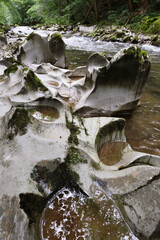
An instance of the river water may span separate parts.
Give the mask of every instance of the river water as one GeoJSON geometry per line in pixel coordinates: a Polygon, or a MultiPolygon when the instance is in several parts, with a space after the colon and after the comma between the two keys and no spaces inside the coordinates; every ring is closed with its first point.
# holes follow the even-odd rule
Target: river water
{"type": "MultiPolygon", "coordinates": [[[[155,46],[147,45],[141,45],[140,48],[147,50],[151,60],[151,69],[148,81],[146,85],[140,101],[136,109],[131,116],[126,116],[126,123],[125,132],[127,141],[131,146],[134,150],[148,153],[153,154],[160,155],[160,48],[155,46]]],[[[111,57],[121,49],[127,47],[132,46],[129,44],[98,41],[94,41],[89,38],[85,37],[79,37],[75,36],[71,37],[64,36],[64,40],[66,44],[67,52],[67,57],[69,64],[69,68],[73,69],[78,66],[86,65],[88,57],[95,52],[101,52],[107,55],[107,57],[111,57]]]]}

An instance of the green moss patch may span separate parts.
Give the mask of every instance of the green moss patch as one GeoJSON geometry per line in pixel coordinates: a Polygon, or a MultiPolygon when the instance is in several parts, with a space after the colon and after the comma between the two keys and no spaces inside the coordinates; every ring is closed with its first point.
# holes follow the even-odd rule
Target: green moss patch
{"type": "MultiPolygon", "coordinates": [[[[51,197],[58,191],[64,187],[66,187],[72,189],[80,189],[77,183],[79,180],[79,175],[75,172],[70,169],[69,165],[65,162],[63,162],[56,167],[55,170],[49,168],[48,169],[46,164],[42,165],[37,164],[34,168],[31,174],[31,178],[35,181],[36,181],[38,185],[37,185],[39,190],[41,193],[46,195],[46,188],[49,188],[51,192],[52,193],[48,196],[48,200],[51,197]]],[[[53,162],[54,165],[56,158],[53,162]]]]}
{"type": "Polygon", "coordinates": [[[27,111],[24,109],[16,109],[16,110],[13,115],[11,119],[9,121],[8,126],[9,132],[8,137],[11,141],[13,138],[13,137],[19,133],[20,135],[24,135],[27,131],[27,125],[31,122],[27,111]]]}
{"type": "MultiPolygon", "coordinates": [[[[70,107],[70,112],[72,117],[72,121],[69,121],[67,114],[66,115],[66,126],[69,130],[70,131],[70,135],[68,139],[69,148],[68,153],[65,159],[65,161],[67,164],[74,163],[72,164],[83,163],[87,163],[87,160],[82,157],[79,151],[75,146],[77,146],[79,143],[77,135],[81,133],[80,132],[79,127],[75,125],[74,119],[75,115],[74,115],[72,107],[70,107]]],[[[87,130],[85,127],[83,122],[81,118],[79,116],[78,119],[80,125],[81,125],[84,130],[86,135],[88,135],[87,130]]]]}
{"type": "Polygon", "coordinates": [[[58,38],[62,40],[62,36],[61,36],[60,32],[56,32],[52,34],[51,37],[52,38],[58,38]]]}
{"type": "Polygon", "coordinates": [[[33,32],[29,34],[26,38],[27,42],[28,41],[34,37],[35,33],[33,32]]]}
{"type": "Polygon", "coordinates": [[[35,75],[33,71],[29,70],[29,71],[26,77],[25,78],[26,82],[25,83],[28,88],[33,91],[37,91],[39,90],[44,92],[48,90],[43,84],[39,78],[35,75]]]}
{"type": "Polygon", "coordinates": [[[79,128],[79,127],[75,125],[74,120],[73,116],[72,118],[72,121],[70,121],[69,122],[68,117],[66,114],[65,118],[66,116],[66,126],[69,130],[70,131],[70,135],[68,139],[69,144],[79,145],[77,144],[79,144],[77,135],[80,133],[79,128]]]}
{"type": "Polygon", "coordinates": [[[69,149],[68,153],[65,159],[66,164],[67,163],[71,163],[75,164],[80,163],[87,163],[87,160],[81,156],[81,155],[78,149],[73,146],[72,145],[69,149]]]}
{"type": "Polygon", "coordinates": [[[15,64],[11,65],[4,71],[4,73],[7,77],[8,76],[9,76],[10,73],[15,73],[18,69],[17,65],[15,64]]]}
{"type": "Polygon", "coordinates": [[[147,59],[148,58],[148,54],[147,51],[144,51],[139,48],[135,47],[137,48],[133,47],[130,47],[130,48],[124,50],[124,53],[128,55],[129,56],[133,56],[139,60],[141,63],[142,59],[147,59]]]}
{"type": "Polygon", "coordinates": [[[25,66],[22,70],[22,72],[24,72],[28,71],[28,68],[26,67],[25,66]]]}

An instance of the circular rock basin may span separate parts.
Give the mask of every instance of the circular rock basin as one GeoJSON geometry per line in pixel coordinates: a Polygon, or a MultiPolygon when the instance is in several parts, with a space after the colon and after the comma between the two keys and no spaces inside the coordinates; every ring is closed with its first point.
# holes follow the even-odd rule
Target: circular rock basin
{"type": "Polygon", "coordinates": [[[41,236],[42,240],[81,240],[86,240],[90,239],[94,240],[111,239],[117,240],[122,239],[136,239],[132,237],[132,233],[128,229],[121,215],[115,206],[112,200],[108,199],[107,198],[104,204],[104,196],[98,196],[99,201],[102,197],[103,207],[101,207],[95,202],[90,198],[85,197],[75,192],[72,192],[68,189],[64,188],[58,192],[54,198],[49,202],[48,206],[44,209],[41,220],[40,226],[41,232],[41,236]]]}
{"type": "Polygon", "coordinates": [[[126,142],[118,141],[116,142],[107,142],[102,145],[98,151],[98,154],[101,161],[102,162],[106,165],[111,166],[116,164],[121,160],[122,152],[127,145],[127,143],[126,142]]]}
{"type": "Polygon", "coordinates": [[[28,111],[31,115],[37,119],[45,121],[49,121],[50,122],[54,121],[59,118],[59,110],[58,112],[57,108],[52,107],[48,106],[36,106],[38,107],[30,108],[29,107],[28,111]]]}

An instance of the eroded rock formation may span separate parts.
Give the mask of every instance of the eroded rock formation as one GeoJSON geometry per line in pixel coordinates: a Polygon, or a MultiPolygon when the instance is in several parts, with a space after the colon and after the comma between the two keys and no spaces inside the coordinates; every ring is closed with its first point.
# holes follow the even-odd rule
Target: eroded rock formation
{"type": "MultiPolygon", "coordinates": [[[[98,202],[96,191],[102,191],[114,204],[118,199],[119,207],[129,220],[131,228],[139,239],[153,239],[159,233],[160,211],[159,197],[160,159],[153,155],[133,151],[126,141],[124,133],[125,120],[113,117],[101,117],[133,110],[140,98],[150,69],[150,62],[147,54],[136,47],[125,49],[116,54],[109,62],[104,55],[98,53],[89,57],[87,66],[77,68],[73,70],[66,69],[66,63],[63,40],[58,36],[51,35],[49,41],[48,36],[41,36],[37,33],[32,33],[21,47],[18,58],[23,65],[16,61],[12,63],[7,60],[8,65],[2,61],[0,66],[6,66],[2,70],[0,85],[0,173],[1,177],[0,200],[3,205],[0,210],[0,238],[23,240],[38,238],[37,232],[42,212],[48,202],[56,191],[70,184],[72,188],[80,188],[83,193],[91,196],[98,202]],[[151,192],[153,200],[147,198],[147,192],[151,192]],[[76,111],[83,116],[89,118],[81,118],[75,114],[76,111]],[[66,170],[66,176],[61,167],[66,170]],[[110,153],[115,153],[110,158],[110,153]],[[28,227],[29,221],[32,227],[28,227]],[[88,116],[98,116],[93,118],[88,116]]],[[[131,239],[137,239],[131,234],[131,239]]]]}
{"type": "Polygon", "coordinates": [[[18,60],[27,65],[45,63],[43,62],[54,64],[58,67],[65,68],[67,67],[67,64],[65,54],[65,45],[59,33],[55,33],[50,35],[46,33],[45,35],[32,32],[26,39],[26,40],[22,46],[21,46],[19,55],[18,56],[18,60]]]}

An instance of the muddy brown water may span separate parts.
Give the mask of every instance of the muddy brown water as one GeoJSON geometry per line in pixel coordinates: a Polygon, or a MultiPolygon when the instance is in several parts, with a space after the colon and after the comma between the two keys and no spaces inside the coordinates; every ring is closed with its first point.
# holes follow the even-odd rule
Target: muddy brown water
{"type": "Polygon", "coordinates": [[[59,112],[56,108],[48,106],[39,106],[35,107],[33,109],[33,107],[28,109],[28,110],[32,116],[40,120],[47,121],[51,122],[57,120],[55,119],[59,118],[59,112]]]}
{"type": "Polygon", "coordinates": [[[109,198],[102,192],[98,190],[94,190],[94,200],[83,196],[64,187],[62,190],[58,192],[45,209],[42,216],[41,223],[41,234],[42,240],[90,240],[118,240],[123,239],[134,240],[136,239],[126,224],[118,209],[113,201],[109,198]]]}
{"type": "Polygon", "coordinates": [[[117,164],[119,162],[121,158],[122,152],[127,145],[127,143],[125,142],[118,141],[116,142],[110,142],[104,143],[101,147],[98,152],[99,157],[104,164],[109,166],[117,164]]]}

